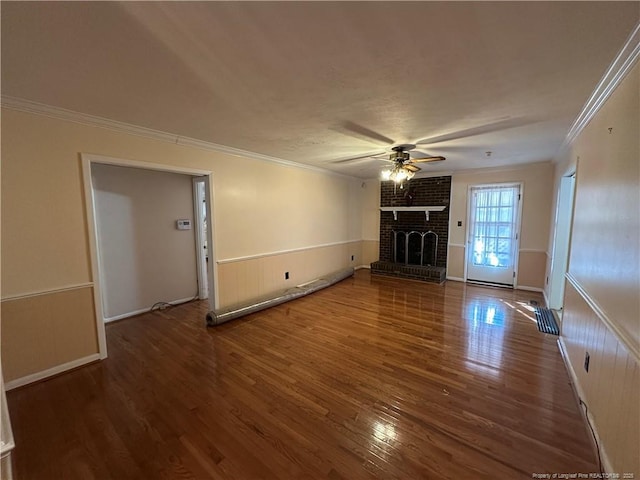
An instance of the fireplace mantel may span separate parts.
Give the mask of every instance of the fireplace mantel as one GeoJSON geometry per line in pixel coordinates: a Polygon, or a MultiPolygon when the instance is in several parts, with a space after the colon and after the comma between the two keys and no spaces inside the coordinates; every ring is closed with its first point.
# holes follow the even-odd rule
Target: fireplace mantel
{"type": "Polygon", "coordinates": [[[439,212],[444,210],[447,206],[413,206],[409,207],[395,206],[390,207],[380,207],[380,211],[392,211],[394,218],[397,222],[397,212],[401,211],[410,212],[414,212],[419,211],[425,213],[426,221],[429,221],[429,212],[439,212]]]}

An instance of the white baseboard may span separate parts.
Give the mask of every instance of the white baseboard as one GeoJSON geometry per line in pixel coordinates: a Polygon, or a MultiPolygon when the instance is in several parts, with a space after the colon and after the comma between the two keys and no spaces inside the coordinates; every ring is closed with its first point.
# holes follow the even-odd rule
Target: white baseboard
{"type": "Polygon", "coordinates": [[[538,287],[534,287],[518,285],[518,286],[515,287],[516,290],[533,291],[534,292],[543,293],[543,289],[538,287]]]}
{"type": "Polygon", "coordinates": [[[143,313],[148,312],[150,308],[145,308],[123,314],[114,316],[112,317],[104,318],[104,322],[107,323],[127,318],[143,313]]]}
{"type": "Polygon", "coordinates": [[[7,391],[56,375],[93,362],[100,360],[100,355],[97,353],[81,358],[50,368],[46,370],[29,375],[7,382],[5,386],[7,391]]]}
{"type": "MultiPolygon", "coordinates": [[[[147,307],[147,308],[140,309],[111,317],[104,318],[104,322],[107,323],[127,318],[144,313],[149,312],[151,308],[147,307]]],[[[189,297],[180,299],[168,302],[165,302],[172,305],[176,305],[190,301],[198,297],[189,297]]]]}
{"type": "Polygon", "coordinates": [[[543,296],[545,301],[545,305],[548,309],[549,307],[549,302],[546,290],[547,289],[543,289],[543,296]]]}
{"type": "MultiPolygon", "coordinates": [[[[538,287],[523,286],[519,285],[514,288],[517,290],[531,291],[535,292],[544,293],[543,289],[538,287]]],[[[466,282],[465,278],[451,276],[447,276],[447,280],[455,281],[460,282],[466,282]]],[[[546,296],[545,299],[546,301],[546,296]]]]}
{"type": "MultiPolygon", "coordinates": [[[[564,342],[564,339],[561,335],[558,339],[558,346],[564,363],[570,378],[571,385],[578,400],[581,399],[586,402],[586,398],[582,389],[578,381],[577,376],[568,356],[564,342]]],[[[590,411],[586,415],[584,408],[578,403],[578,407],[584,419],[591,424],[598,444],[600,448],[600,457],[602,464],[603,472],[614,472],[613,468],[609,460],[606,450],[598,433],[596,425],[590,411]]],[[[593,436],[590,436],[593,447],[597,455],[597,447],[593,440],[593,436]]]]}
{"type": "Polygon", "coordinates": [[[365,269],[369,269],[371,268],[370,265],[359,265],[361,266],[357,266],[356,265],[355,270],[365,269]]]}

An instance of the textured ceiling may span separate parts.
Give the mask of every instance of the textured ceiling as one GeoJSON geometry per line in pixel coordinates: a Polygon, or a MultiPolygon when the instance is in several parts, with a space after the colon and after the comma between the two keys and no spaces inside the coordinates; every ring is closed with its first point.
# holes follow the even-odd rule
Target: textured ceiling
{"type": "Polygon", "coordinates": [[[422,166],[424,170],[454,170],[547,160],[558,150],[573,120],[640,18],[640,2],[168,2],[2,2],[2,94],[297,162],[314,165],[361,177],[374,177],[384,162],[369,159],[334,163],[342,159],[384,150],[389,144],[425,142],[421,149],[429,154],[447,156],[447,162],[422,166]]]}

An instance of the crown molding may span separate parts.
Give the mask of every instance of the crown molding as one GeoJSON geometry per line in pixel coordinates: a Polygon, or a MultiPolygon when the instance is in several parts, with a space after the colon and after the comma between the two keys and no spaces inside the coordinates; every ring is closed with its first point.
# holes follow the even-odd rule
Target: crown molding
{"type": "Polygon", "coordinates": [[[631,33],[626,42],[597,85],[593,92],[569,130],[560,151],[562,151],[571,145],[607,100],[616,88],[622,81],[634,65],[640,55],[640,22],[631,33]]]}
{"type": "Polygon", "coordinates": [[[245,150],[186,137],[178,136],[175,143],[179,145],[213,151],[221,153],[274,163],[283,166],[305,169],[329,175],[352,179],[357,177],[350,176],[319,167],[300,163],[245,150]]]}
{"type": "Polygon", "coordinates": [[[546,160],[536,161],[528,163],[520,163],[491,167],[484,167],[468,169],[455,170],[452,174],[454,178],[461,175],[470,175],[492,173],[515,171],[531,168],[544,165],[552,165],[552,160],[548,159],[546,160]]]}
{"type": "Polygon", "coordinates": [[[169,133],[129,124],[104,118],[44,104],[20,98],[2,95],[1,100],[2,107],[24,112],[77,123],[104,128],[134,135],[146,137],[171,143],[177,143],[177,136],[169,133]]]}
{"type": "Polygon", "coordinates": [[[351,179],[358,178],[319,167],[296,162],[223,145],[139,126],[79,112],[6,95],[1,95],[0,104],[5,108],[67,121],[104,128],[124,133],[158,140],[182,146],[189,147],[273,163],[283,166],[309,170],[319,173],[351,179]]]}

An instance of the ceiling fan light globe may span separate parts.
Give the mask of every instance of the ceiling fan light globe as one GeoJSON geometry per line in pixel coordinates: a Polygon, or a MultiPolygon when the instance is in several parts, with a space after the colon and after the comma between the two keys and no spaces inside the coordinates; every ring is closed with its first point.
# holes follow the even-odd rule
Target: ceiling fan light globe
{"type": "Polygon", "coordinates": [[[400,183],[407,179],[408,179],[408,173],[405,169],[400,169],[395,172],[395,176],[394,180],[398,183],[400,183]]]}

